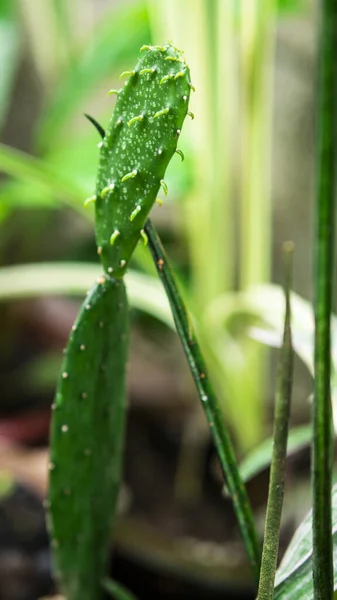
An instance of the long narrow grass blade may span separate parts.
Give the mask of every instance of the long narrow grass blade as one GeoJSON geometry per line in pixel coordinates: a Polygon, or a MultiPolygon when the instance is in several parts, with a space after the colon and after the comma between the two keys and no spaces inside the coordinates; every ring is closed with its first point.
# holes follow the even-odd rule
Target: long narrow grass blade
{"type": "Polygon", "coordinates": [[[322,0],[319,4],[318,46],[319,62],[318,68],[319,86],[319,94],[317,128],[317,170],[316,195],[315,270],[314,274],[315,296],[315,334],[313,428],[312,464],[313,498],[313,579],[315,600],[330,600],[333,594],[332,528],[331,505],[332,469],[332,419],[330,382],[331,374],[331,335],[330,326],[332,307],[334,256],[334,238],[335,200],[336,128],[337,106],[337,65],[336,61],[337,47],[337,5],[335,0],[322,0]]]}
{"type": "Polygon", "coordinates": [[[87,190],[68,178],[63,176],[62,172],[41,159],[32,156],[4,144],[0,143],[0,172],[13,177],[21,181],[33,184],[36,182],[44,186],[51,192],[52,196],[57,198],[70,205],[83,214],[90,215],[83,207],[83,200],[86,196],[87,190]]]}
{"type": "Polygon", "coordinates": [[[105,579],[102,583],[107,592],[116,600],[137,600],[135,595],[127,589],[120,583],[110,579],[105,579]]]}
{"type": "Polygon", "coordinates": [[[159,275],[169,300],[177,331],[184,349],[193,378],[207,419],[230,495],[232,499],[238,523],[255,579],[258,580],[260,563],[260,550],[254,523],[252,511],[245,487],[241,479],[229,434],[224,422],[218,402],[208,377],[205,363],[202,355],[187,311],[176,285],[175,280],[160,240],[152,223],[148,220],[145,229],[149,242],[149,247],[159,275]]]}
{"type": "Polygon", "coordinates": [[[286,269],[286,280],[285,285],[286,307],[283,340],[280,361],[276,396],[275,401],[273,447],[265,528],[258,595],[258,600],[272,600],[274,595],[274,585],[279,543],[280,529],[284,490],[287,450],[288,431],[292,386],[293,362],[293,353],[291,337],[290,281],[290,276],[292,245],[288,244],[285,249],[286,269]]]}

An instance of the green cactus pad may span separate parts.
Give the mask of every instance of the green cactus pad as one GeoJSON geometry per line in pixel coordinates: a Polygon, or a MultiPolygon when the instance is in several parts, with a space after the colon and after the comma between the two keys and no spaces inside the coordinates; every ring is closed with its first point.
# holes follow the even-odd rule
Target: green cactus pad
{"type": "Polygon", "coordinates": [[[84,302],[70,337],[61,373],[54,405],[51,435],[51,448],[49,468],[50,480],[48,506],[48,519],[55,561],[55,570],[60,582],[62,592],[68,600],[101,600],[104,596],[101,585],[102,578],[106,575],[107,560],[111,533],[111,517],[115,512],[121,469],[125,406],[125,367],[127,359],[128,318],[127,299],[123,282],[101,277],[84,302]]]}
{"type": "Polygon", "coordinates": [[[180,52],[170,44],[165,46],[143,46],[143,53],[134,70],[122,73],[128,79],[118,94],[115,109],[101,145],[96,192],[96,240],[100,257],[104,268],[109,275],[118,278],[123,277],[146,220],[155,200],[169,162],[176,150],[183,122],[187,114],[191,86],[189,69],[180,52]]]}

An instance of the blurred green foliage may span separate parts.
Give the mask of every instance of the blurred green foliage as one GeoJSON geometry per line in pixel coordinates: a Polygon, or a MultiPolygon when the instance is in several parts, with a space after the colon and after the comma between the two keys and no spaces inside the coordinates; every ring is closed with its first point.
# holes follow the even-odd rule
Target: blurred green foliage
{"type": "MultiPolygon", "coordinates": [[[[196,88],[192,108],[196,120],[185,125],[181,142],[186,157],[184,169],[176,169],[180,157],[173,160],[168,173],[169,195],[165,206],[171,216],[173,204],[179,215],[179,229],[173,233],[165,226],[189,307],[195,316],[197,330],[223,410],[242,451],[252,448],[264,435],[266,387],[265,359],[258,344],[247,337],[246,328],[230,329],[217,321],[215,308],[220,302],[226,305],[234,290],[242,291],[248,286],[270,280],[271,227],[270,156],[272,96],[270,86],[274,65],[275,26],[277,18],[290,11],[307,9],[307,2],[291,0],[246,3],[198,0],[138,1],[96,4],[91,0],[70,3],[64,0],[14,0],[0,3],[0,46],[5,67],[0,85],[0,119],[7,144],[0,144],[0,170],[3,174],[0,189],[0,261],[6,264],[13,220],[24,238],[21,249],[10,261],[50,260],[46,247],[52,238],[48,232],[58,214],[74,228],[72,238],[62,236],[54,241],[52,257],[74,259],[75,246],[81,247],[93,234],[86,224],[92,215],[83,209],[83,200],[93,192],[97,161],[97,132],[83,119],[83,113],[90,112],[105,126],[115,100],[106,96],[108,89],[119,86],[119,73],[133,63],[142,44],[170,37],[185,50],[196,88]],[[27,96],[36,107],[36,115],[26,123],[31,135],[15,132],[15,144],[4,125],[19,113],[25,115],[24,105],[20,104],[21,65],[29,69],[27,96]],[[36,229],[34,251],[28,251],[33,233],[25,227],[26,213],[32,220],[39,212],[51,210],[45,224],[36,229]],[[241,164],[239,175],[243,184],[238,196],[236,163],[241,164]],[[238,88],[243,89],[243,103],[238,102],[238,88]],[[241,58],[240,70],[237,66],[237,50],[241,58]],[[241,139],[239,153],[235,142],[237,138],[241,139]],[[29,155],[17,148],[29,148],[29,155]]],[[[135,261],[141,271],[153,274],[153,268],[144,248],[138,248],[135,261]]],[[[12,121],[10,130],[16,130],[12,121]]]]}

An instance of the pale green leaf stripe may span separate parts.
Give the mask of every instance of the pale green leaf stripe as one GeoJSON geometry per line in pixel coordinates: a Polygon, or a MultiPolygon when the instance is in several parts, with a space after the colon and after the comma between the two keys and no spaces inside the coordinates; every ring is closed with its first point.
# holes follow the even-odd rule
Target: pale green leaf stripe
{"type": "MultiPolygon", "coordinates": [[[[276,580],[274,600],[296,600],[303,598],[310,600],[314,598],[313,592],[312,575],[312,511],[310,511],[295,533],[276,574],[276,580]]],[[[334,589],[337,590],[337,485],[334,485],[332,493],[332,513],[333,531],[332,529],[333,543],[334,577],[334,589]]]]}
{"type": "MultiPolygon", "coordinates": [[[[100,267],[90,263],[61,262],[53,263],[34,263],[0,268],[0,301],[7,301],[35,297],[43,295],[70,295],[81,296],[89,290],[94,282],[101,273],[100,267]]],[[[173,321],[168,301],[159,281],[152,277],[135,271],[130,270],[125,277],[130,303],[133,307],[148,313],[174,329],[173,321]]]]}

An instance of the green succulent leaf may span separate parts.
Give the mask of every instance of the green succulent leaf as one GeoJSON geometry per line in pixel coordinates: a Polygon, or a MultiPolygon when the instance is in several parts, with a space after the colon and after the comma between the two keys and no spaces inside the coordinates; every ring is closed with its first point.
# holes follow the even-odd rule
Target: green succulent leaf
{"type": "Polygon", "coordinates": [[[125,369],[127,358],[128,336],[128,309],[124,282],[109,279],[101,276],[83,304],[78,317],[73,327],[60,374],[53,410],[51,434],[49,472],[48,519],[57,577],[60,581],[62,591],[69,600],[101,600],[103,596],[101,581],[105,574],[121,475],[123,448],[126,393],[125,386],[125,369]]]}

